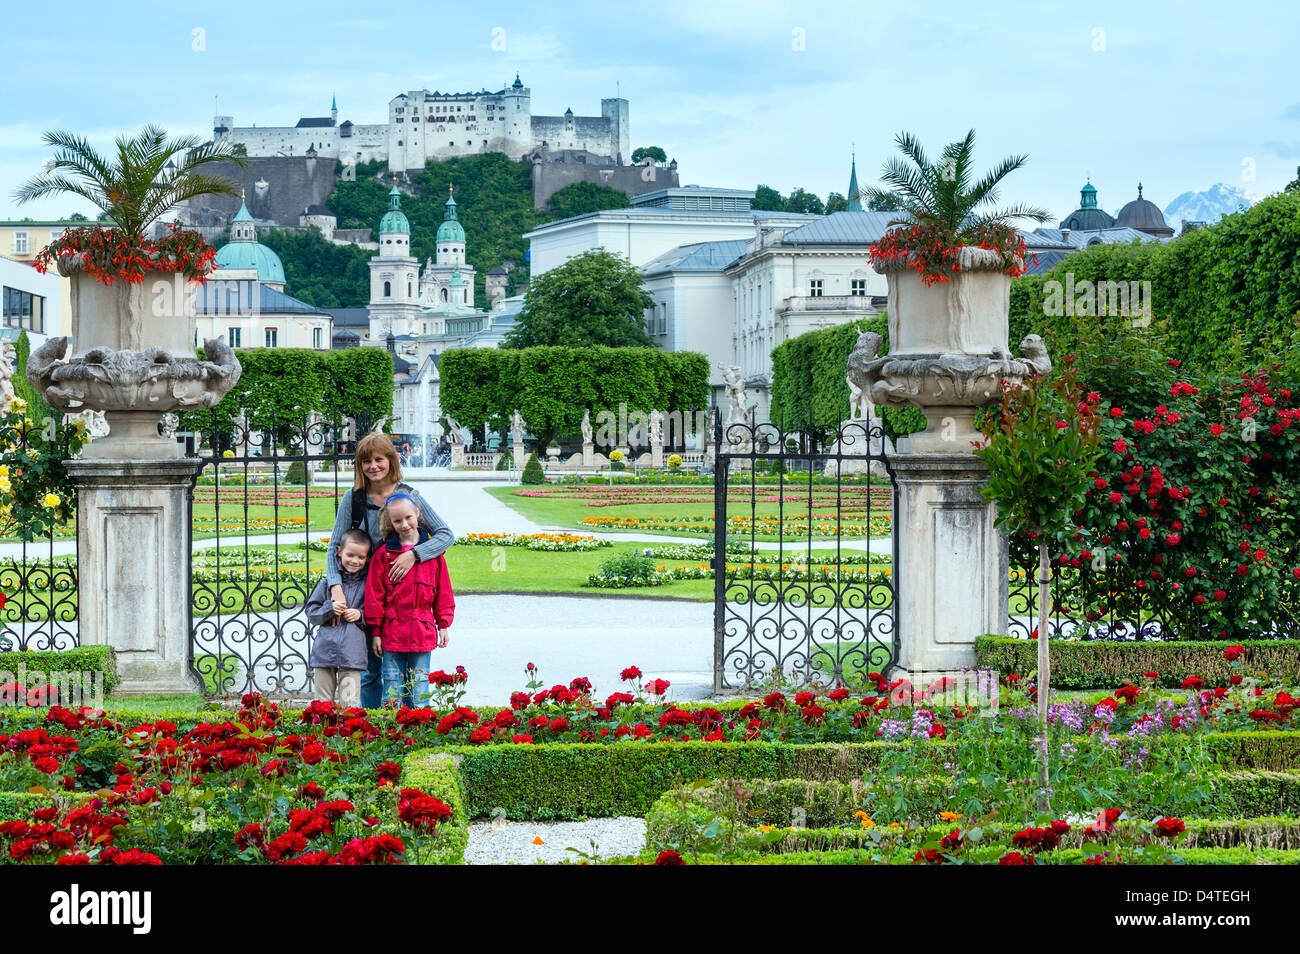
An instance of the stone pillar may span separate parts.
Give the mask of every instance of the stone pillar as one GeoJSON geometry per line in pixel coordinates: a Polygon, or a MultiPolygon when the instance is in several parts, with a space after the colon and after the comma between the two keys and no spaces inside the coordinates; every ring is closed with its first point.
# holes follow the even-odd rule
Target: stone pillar
{"type": "Polygon", "coordinates": [[[526,463],[528,454],[524,442],[520,441],[513,445],[512,451],[513,455],[514,469],[522,471],[526,463]]]}
{"type": "Polygon", "coordinates": [[[981,497],[980,488],[987,478],[987,468],[981,459],[969,454],[914,454],[896,455],[891,462],[897,482],[899,525],[895,527],[898,565],[895,569],[895,619],[900,627],[901,651],[897,668],[918,687],[928,685],[938,677],[975,666],[975,639],[982,634],[1006,634],[1008,591],[1008,554],[1005,536],[995,526],[996,506],[981,497]]]}
{"type": "Polygon", "coordinates": [[[451,446],[451,467],[456,468],[461,468],[466,466],[466,456],[465,445],[460,443],[453,443],[451,446]]]}
{"type": "Polygon", "coordinates": [[[594,443],[590,442],[584,442],[582,452],[582,463],[584,468],[589,468],[594,466],[594,443]]]}
{"type": "Polygon", "coordinates": [[[199,693],[200,686],[189,671],[189,608],[191,597],[188,550],[190,546],[188,494],[202,463],[193,457],[161,460],[69,460],[65,465],[78,490],[78,542],[79,640],[81,645],[111,645],[116,651],[120,684],[116,693],[123,695],[199,693]]]}

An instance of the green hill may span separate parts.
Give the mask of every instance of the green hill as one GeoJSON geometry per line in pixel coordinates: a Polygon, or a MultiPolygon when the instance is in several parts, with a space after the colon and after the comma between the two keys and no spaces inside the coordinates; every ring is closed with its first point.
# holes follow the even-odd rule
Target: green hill
{"type": "MultiPolygon", "coordinates": [[[[546,211],[533,208],[530,165],[495,153],[428,163],[426,169],[412,177],[410,195],[403,184],[402,209],[412,225],[411,254],[421,262],[435,257],[435,232],[444,219],[449,185],[454,185],[458,216],[467,233],[467,262],[476,269],[474,294],[477,307],[486,308],[485,278],[488,270],[513,261],[507,283],[507,296],[528,279],[526,232],[546,222],[602,209],[627,207],[630,203],[623,191],[588,183],[576,183],[555,192],[546,211]]],[[[366,306],[369,296],[369,260],[376,252],[327,242],[316,229],[306,232],[273,229],[259,232],[258,239],[279,254],[286,272],[285,293],[322,308],[366,306]]],[[[392,180],[383,162],[358,163],[356,182],[338,181],[326,203],[336,216],[338,228],[376,228],[387,207],[392,180]],[[384,180],[373,177],[383,172],[384,180]]],[[[214,244],[219,247],[229,240],[225,235],[214,244]]]]}

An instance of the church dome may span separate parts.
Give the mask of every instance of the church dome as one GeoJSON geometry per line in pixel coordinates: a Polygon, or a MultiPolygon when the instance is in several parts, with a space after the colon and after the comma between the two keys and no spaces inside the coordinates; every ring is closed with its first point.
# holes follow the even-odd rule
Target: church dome
{"type": "Polygon", "coordinates": [[[239,241],[231,241],[219,250],[215,259],[216,267],[232,269],[256,269],[258,278],[260,282],[282,283],[286,281],[283,265],[277,254],[268,247],[257,242],[239,241]]]}
{"type": "Polygon", "coordinates": [[[1081,199],[1079,208],[1059,224],[1059,228],[1075,231],[1093,231],[1112,227],[1115,223],[1114,219],[1097,205],[1097,190],[1088,181],[1081,190],[1081,199]]]}
{"type": "Polygon", "coordinates": [[[395,184],[389,192],[390,200],[389,209],[381,219],[379,226],[379,233],[395,233],[410,234],[410,228],[409,221],[400,208],[400,191],[395,184]]]}
{"type": "Polygon", "coordinates": [[[1148,234],[1165,237],[1173,236],[1173,231],[1166,223],[1162,213],[1156,205],[1142,197],[1142,184],[1138,185],[1138,198],[1125,205],[1120,211],[1116,221],[1116,226],[1132,228],[1148,234]]]}

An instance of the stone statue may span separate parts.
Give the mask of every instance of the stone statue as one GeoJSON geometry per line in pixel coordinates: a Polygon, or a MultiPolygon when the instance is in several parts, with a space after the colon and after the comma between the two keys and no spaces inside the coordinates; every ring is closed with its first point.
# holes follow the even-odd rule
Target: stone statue
{"type": "Polygon", "coordinates": [[[459,423],[452,417],[448,415],[445,419],[446,421],[446,431],[449,443],[453,445],[463,444],[464,442],[459,423]]]}
{"type": "Polygon", "coordinates": [[[178,415],[172,412],[167,412],[162,416],[161,425],[162,434],[169,439],[175,439],[176,434],[179,427],[179,419],[178,415]]]}
{"type": "Polygon", "coordinates": [[[584,445],[593,444],[593,430],[590,418],[590,410],[586,409],[582,418],[581,427],[584,445]]]}
{"type": "Polygon", "coordinates": [[[516,409],[513,413],[511,419],[511,434],[514,444],[517,448],[523,446],[523,441],[524,423],[519,411],[516,409]]]}
{"type": "Polygon", "coordinates": [[[869,380],[866,372],[871,363],[876,360],[883,342],[882,336],[874,332],[862,332],[848,360],[846,380],[850,389],[850,419],[861,418],[868,421],[876,416],[875,405],[871,397],[869,380]]]}
{"type": "Polygon", "coordinates": [[[89,438],[96,439],[107,436],[109,432],[109,427],[103,411],[89,409],[79,413],[67,415],[68,421],[82,420],[89,438]]]}
{"type": "Polygon", "coordinates": [[[1052,365],[1044,340],[1037,334],[1029,334],[1020,343],[1021,361],[1032,369],[1034,374],[1046,376],[1051,373],[1052,365]]]}
{"type": "Polygon", "coordinates": [[[742,369],[736,365],[719,365],[720,370],[722,370],[729,404],[729,410],[726,424],[741,423],[747,423],[749,408],[745,400],[745,388],[742,375],[742,369]]]}
{"type": "Polygon", "coordinates": [[[0,341],[0,415],[8,415],[11,402],[15,395],[11,380],[15,371],[17,356],[15,346],[6,339],[0,341]]]}

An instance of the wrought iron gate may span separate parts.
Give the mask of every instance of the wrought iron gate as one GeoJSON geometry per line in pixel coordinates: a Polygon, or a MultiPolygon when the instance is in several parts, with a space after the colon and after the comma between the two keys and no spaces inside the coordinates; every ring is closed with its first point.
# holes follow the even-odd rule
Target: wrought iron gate
{"type": "Polygon", "coordinates": [[[880,422],[849,422],[834,430],[813,428],[788,432],[777,424],[730,424],[724,430],[716,410],[712,428],[717,451],[714,473],[715,691],[743,689],[776,679],[803,684],[815,681],[856,686],[867,684],[871,672],[887,673],[899,657],[899,629],[894,610],[897,539],[892,530],[897,514],[896,490],[880,422]]]}
{"type": "Polygon", "coordinates": [[[340,499],[352,486],[353,474],[338,465],[352,463],[352,445],[342,439],[351,429],[315,420],[258,428],[247,424],[237,425],[233,433],[213,439],[190,493],[190,548],[192,595],[190,610],[190,666],[207,695],[223,696],[254,691],[270,696],[310,696],[312,682],[307,664],[312,629],[305,616],[305,604],[317,580],[324,576],[326,547],[340,499]],[[323,465],[331,465],[332,477],[317,485],[312,475],[323,465]]]}
{"type": "MultiPolygon", "coordinates": [[[[76,524],[53,526],[38,531],[29,524],[26,531],[19,519],[0,516],[0,534],[10,536],[8,541],[0,542],[0,651],[63,651],[79,645],[78,615],[77,538],[76,524]]],[[[58,418],[35,424],[15,414],[0,426],[0,464],[5,465],[8,481],[16,498],[23,469],[31,466],[32,455],[50,450],[61,460],[70,456],[70,434],[76,425],[58,418]]],[[[76,512],[75,498],[62,501],[76,512]]],[[[74,496],[75,490],[65,485],[61,493],[74,496]]]]}

